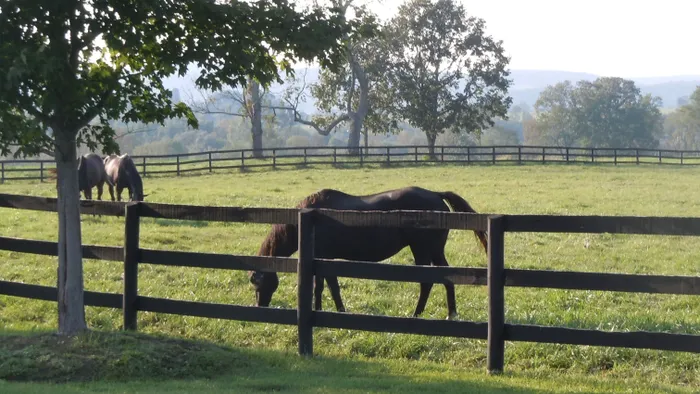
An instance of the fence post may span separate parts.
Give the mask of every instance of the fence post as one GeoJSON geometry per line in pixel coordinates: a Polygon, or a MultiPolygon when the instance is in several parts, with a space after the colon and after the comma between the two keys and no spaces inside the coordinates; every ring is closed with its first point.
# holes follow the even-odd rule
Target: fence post
{"type": "Polygon", "coordinates": [[[640,162],[639,153],[639,149],[636,149],[636,163],[638,166],[640,162]]]}
{"type": "Polygon", "coordinates": [[[660,150],[658,151],[658,155],[659,163],[663,162],[662,161],[662,151],[660,150]]]}
{"type": "Polygon", "coordinates": [[[241,161],[241,169],[244,169],[245,167],[245,153],[243,150],[239,153],[241,153],[240,157],[241,161]]]}
{"type": "Polygon", "coordinates": [[[592,147],[591,152],[591,161],[593,164],[594,160],[594,150],[592,147]]]}
{"type": "Polygon", "coordinates": [[[212,172],[213,168],[212,167],[212,152],[208,152],[208,160],[209,168],[209,172],[212,172]]]}
{"type": "Polygon", "coordinates": [[[337,163],[337,148],[334,147],[333,150],[333,161],[334,167],[337,163]]]}
{"type": "Polygon", "coordinates": [[[368,154],[369,148],[365,149],[361,147],[360,148],[360,165],[362,168],[364,160],[364,155],[367,154],[368,154]]]}
{"type": "Polygon", "coordinates": [[[44,162],[42,161],[40,161],[40,182],[43,182],[44,180],[44,162]]]}
{"type": "Polygon", "coordinates": [[[492,149],[492,164],[495,164],[496,162],[496,155],[495,146],[493,146],[492,149]]]}
{"type": "Polygon", "coordinates": [[[681,151],[680,154],[680,164],[683,165],[684,153],[684,151],[681,151]]]}
{"type": "Polygon", "coordinates": [[[276,169],[276,149],[273,149],[272,152],[272,157],[273,161],[272,163],[273,169],[276,169]]]}
{"type": "Polygon", "coordinates": [[[445,163],[444,162],[444,146],[441,146],[441,162],[445,163]]]}
{"type": "Polygon", "coordinates": [[[569,149],[567,146],[566,151],[566,161],[568,164],[569,160],[569,149]]]}
{"type": "Polygon", "coordinates": [[[308,149],[304,148],[304,164],[306,167],[307,163],[307,150],[308,149]]]}
{"type": "Polygon", "coordinates": [[[130,202],[125,207],[125,232],[124,255],[123,325],[124,330],[137,330],[138,292],[138,265],[140,258],[139,243],[140,221],[140,202],[130,202]]]}
{"type": "Polygon", "coordinates": [[[487,275],[488,297],[488,335],[487,340],[488,352],[487,359],[488,373],[493,374],[502,373],[504,365],[504,327],[505,323],[504,306],[504,288],[505,284],[504,263],[504,241],[505,219],[501,214],[488,217],[488,266],[487,275]]]}
{"type": "Polygon", "coordinates": [[[413,147],[415,148],[415,162],[418,163],[418,148],[417,146],[413,147]]]}
{"type": "Polygon", "coordinates": [[[390,165],[390,147],[387,146],[386,149],[386,157],[387,165],[390,165]]]}
{"type": "Polygon", "coordinates": [[[518,165],[521,165],[522,163],[522,153],[521,148],[522,148],[519,144],[518,149],[518,165]]]}
{"type": "Polygon", "coordinates": [[[177,172],[177,176],[180,176],[180,157],[178,154],[176,157],[177,172]]]}
{"type": "Polygon", "coordinates": [[[4,184],[5,180],[5,162],[1,162],[0,165],[0,184],[4,184]]]}
{"type": "Polygon", "coordinates": [[[471,159],[470,146],[467,146],[467,163],[470,164],[471,164],[471,159]]]}
{"type": "Polygon", "coordinates": [[[143,175],[145,178],[146,174],[146,157],[143,157],[142,159],[142,163],[143,175]]]}
{"type": "Polygon", "coordinates": [[[546,155],[545,151],[546,149],[544,146],[542,149],[542,161],[543,165],[546,161],[545,159],[546,155]]]}
{"type": "Polygon", "coordinates": [[[301,356],[313,356],[313,313],[312,309],[314,280],[313,275],[315,241],[315,232],[314,221],[315,213],[313,209],[306,208],[299,210],[298,219],[298,257],[297,278],[298,284],[297,293],[298,347],[298,351],[301,356]]]}
{"type": "Polygon", "coordinates": [[[618,150],[614,149],[614,165],[617,165],[617,151],[618,150]]]}

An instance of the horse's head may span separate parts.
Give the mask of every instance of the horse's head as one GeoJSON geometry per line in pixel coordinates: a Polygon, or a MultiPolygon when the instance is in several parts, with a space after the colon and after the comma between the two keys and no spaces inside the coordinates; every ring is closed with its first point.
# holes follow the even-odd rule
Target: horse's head
{"type": "Polygon", "coordinates": [[[270,305],[271,299],[279,284],[278,274],[274,272],[249,271],[250,281],[255,289],[256,297],[256,306],[266,307],[270,305]]]}

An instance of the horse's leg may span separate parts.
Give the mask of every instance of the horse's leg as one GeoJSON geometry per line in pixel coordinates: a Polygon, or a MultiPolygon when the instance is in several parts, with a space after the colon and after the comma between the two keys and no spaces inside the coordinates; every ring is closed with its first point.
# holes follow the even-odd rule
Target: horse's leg
{"type": "Polygon", "coordinates": [[[121,195],[123,191],[123,188],[117,185],[116,189],[117,195],[117,201],[121,201],[121,195]]]}
{"type": "Polygon", "coordinates": [[[97,197],[100,201],[102,200],[103,190],[104,183],[98,183],[97,185],[98,197],[97,197]]]}
{"type": "MultiPolygon", "coordinates": [[[[455,290],[453,282],[445,282],[444,284],[446,291],[448,314],[448,319],[453,320],[457,318],[456,302],[455,295],[455,290]]],[[[443,266],[445,267],[449,266],[444,254],[444,249],[434,253],[433,260],[433,264],[436,266],[443,266]]]]}
{"type": "MultiPolygon", "coordinates": [[[[413,317],[418,317],[424,310],[430,293],[433,285],[433,283],[420,283],[420,292],[419,297],[415,311],[413,317]]],[[[430,254],[422,248],[411,245],[411,250],[414,256],[415,264],[421,266],[430,264],[430,254]]]]}
{"type": "Polygon", "coordinates": [[[342,300],[340,293],[340,289],[338,280],[336,276],[332,276],[330,277],[326,277],[326,281],[328,285],[330,291],[338,312],[344,312],[346,311],[344,306],[342,300]]]}
{"type": "Polygon", "coordinates": [[[114,191],[114,187],[110,184],[108,182],[108,189],[111,199],[111,201],[115,201],[114,191]]]}
{"type": "Polygon", "coordinates": [[[92,188],[88,188],[84,190],[85,199],[90,200],[92,200],[92,188]]]}
{"type": "Polygon", "coordinates": [[[324,287],[324,278],[320,276],[315,276],[315,281],[314,292],[315,300],[314,309],[319,311],[322,310],[322,294],[324,287]]]}

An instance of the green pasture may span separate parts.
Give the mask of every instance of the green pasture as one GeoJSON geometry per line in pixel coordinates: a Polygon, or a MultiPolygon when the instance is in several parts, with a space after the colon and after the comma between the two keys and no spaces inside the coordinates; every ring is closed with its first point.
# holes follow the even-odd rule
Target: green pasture
{"type": "MultiPolygon", "coordinates": [[[[423,167],[384,168],[376,165],[361,168],[319,168],[233,171],[193,176],[144,178],[148,201],[216,206],[293,207],[301,198],[324,187],[361,195],[411,185],[461,194],[480,213],[587,215],[700,216],[700,169],[680,166],[480,165],[479,166],[432,165],[423,167]]],[[[700,357],[690,353],[528,343],[506,343],[505,376],[494,380],[485,376],[486,341],[315,328],[315,351],[330,367],[344,370],[343,363],[370,363],[398,379],[448,380],[443,370],[472,382],[483,381],[485,393],[495,387],[509,388],[518,392],[696,390],[700,388],[700,357]]],[[[694,237],[611,235],[610,234],[506,234],[506,267],[619,273],[700,275],[700,241],[694,237]]],[[[506,288],[506,322],[619,331],[638,330],[700,334],[700,303],[697,297],[604,292],[506,288]]],[[[284,360],[292,360],[297,346],[295,327],[139,312],[139,332],[203,340],[245,351],[267,351],[284,360]]],[[[270,226],[262,224],[188,222],[174,220],[142,219],[141,246],[162,249],[255,255],[270,226]]],[[[255,298],[245,272],[142,265],[140,268],[139,294],[173,299],[251,305],[255,298]]],[[[409,317],[415,307],[419,284],[340,278],[342,295],[349,312],[409,317]]],[[[6,331],[53,330],[58,325],[55,303],[0,296],[0,325],[6,331]]],[[[55,258],[0,251],[0,279],[55,286],[55,258]]],[[[57,219],[54,213],[0,209],[0,235],[56,241],[57,219]]],[[[470,231],[451,231],[445,254],[451,266],[486,267],[486,256],[470,231]]],[[[123,218],[83,216],[83,243],[122,246],[123,218]]],[[[85,260],[85,288],[95,291],[122,292],[121,263],[85,260]]],[[[484,286],[457,286],[458,311],[460,320],[487,321],[487,292],[484,286]]],[[[90,306],[86,309],[89,327],[99,331],[120,330],[120,311],[90,306]]],[[[0,186],[0,192],[55,197],[55,186],[51,182],[9,182],[0,186]]],[[[295,308],[297,277],[283,273],[272,307],[295,308]]],[[[441,286],[434,287],[423,318],[445,319],[445,293],[441,286]]],[[[390,259],[390,263],[413,264],[410,251],[407,249],[390,259]]],[[[194,391],[197,382],[182,385],[166,391],[194,391]]],[[[313,361],[284,361],[322,368],[313,361]]],[[[327,290],[324,294],[324,308],[333,307],[327,290]]],[[[216,381],[199,389],[218,391],[216,381]]],[[[438,391],[450,391],[452,386],[434,387],[438,391]]],[[[356,391],[381,391],[381,386],[356,391]]],[[[301,386],[287,391],[309,392],[301,386]]],[[[354,392],[350,385],[339,391],[354,392]]],[[[433,386],[417,386],[421,392],[433,386]]],[[[116,391],[132,391],[125,386],[116,391]]]]}

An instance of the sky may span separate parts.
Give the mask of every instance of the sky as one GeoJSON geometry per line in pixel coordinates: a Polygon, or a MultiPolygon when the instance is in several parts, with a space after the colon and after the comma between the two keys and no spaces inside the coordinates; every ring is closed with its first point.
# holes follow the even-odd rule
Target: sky
{"type": "MultiPolygon", "coordinates": [[[[616,76],[629,78],[680,75],[700,75],[700,52],[697,45],[697,26],[700,13],[700,0],[636,0],[461,0],[469,14],[484,19],[486,23],[486,33],[501,41],[510,57],[510,69],[529,69],[585,72],[603,76],[616,76]]],[[[403,0],[372,0],[368,5],[383,17],[394,14],[403,0]]]]}

